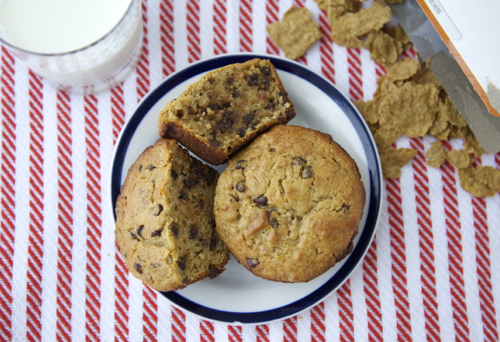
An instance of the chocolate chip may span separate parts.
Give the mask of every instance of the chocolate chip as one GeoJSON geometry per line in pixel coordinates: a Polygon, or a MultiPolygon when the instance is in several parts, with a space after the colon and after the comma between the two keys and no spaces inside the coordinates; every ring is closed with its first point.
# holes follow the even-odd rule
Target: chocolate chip
{"type": "Polygon", "coordinates": [[[232,93],[232,97],[235,98],[239,98],[240,96],[240,92],[238,91],[233,91],[232,93]]]}
{"type": "Polygon", "coordinates": [[[151,263],[151,267],[156,269],[157,268],[161,265],[157,263],[151,263]]]}
{"type": "Polygon", "coordinates": [[[213,84],[215,83],[215,80],[213,78],[209,78],[208,81],[208,83],[213,84]]]}
{"type": "Polygon", "coordinates": [[[180,193],[180,196],[177,198],[185,200],[189,198],[187,193],[186,192],[182,190],[180,193]]]}
{"type": "Polygon", "coordinates": [[[268,76],[271,74],[271,70],[270,67],[266,66],[264,68],[263,66],[260,70],[264,75],[268,76]]]}
{"type": "Polygon", "coordinates": [[[248,258],[247,256],[246,261],[247,259],[247,264],[250,268],[254,268],[259,265],[259,262],[257,258],[248,258]]]}
{"type": "Polygon", "coordinates": [[[191,116],[195,114],[195,111],[193,109],[189,108],[188,110],[188,114],[191,116]]]}
{"type": "Polygon", "coordinates": [[[250,113],[250,114],[245,115],[242,120],[245,125],[249,125],[254,119],[255,118],[255,114],[254,113],[250,113]]]}
{"type": "Polygon", "coordinates": [[[151,233],[151,237],[156,237],[161,236],[162,232],[161,228],[160,230],[156,230],[151,233]]]}
{"type": "Polygon", "coordinates": [[[289,117],[289,119],[294,117],[295,116],[295,112],[292,110],[290,109],[286,111],[285,114],[288,119],[289,117]]]}
{"type": "Polygon", "coordinates": [[[233,81],[233,78],[231,77],[230,76],[227,80],[227,84],[230,85],[232,85],[233,81]]]}
{"type": "Polygon", "coordinates": [[[143,224],[142,226],[141,224],[137,229],[137,235],[142,237],[142,232],[144,228],[143,224]]]}
{"type": "Polygon", "coordinates": [[[243,166],[246,162],[246,160],[241,160],[239,161],[238,161],[235,168],[238,169],[245,169],[245,167],[243,166]]]}
{"type": "Polygon", "coordinates": [[[184,262],[179,260],[176,261],[176,262],[180,269],[183,271],[186,269],[186,266],[184,262]]]}
{"type": "Polygon", "coordinates": [[[241,127],[238,131],[238,135],[243,138],[243,136],[244,138],[246,134],[246,130],[242,128],[241,127]]]}
{"type": "Polygon", "coordinates": [[[182,281],[184,282],[182,283],[188,283],[189,282],[189,278],[188,277],[184,277],[182,281]]]}
{"type": "Polygon", "coordinates": [[[235,187],[237,191],[242,192],[244,192],[246,188],[245,185],[246,184],[242,181],[243,182],[238,182],[235,187]]]}
{"type": "Polygon", "coordinates": [[[200,209],[203,209],[205,204],[204,205],[204,200],[202,199],[201,198],[198,202],[198,203],[200,207],[200,209]]]}
{"type": "Polygon", "coordinates": [[[272,228],[277,228],[279,224],[276,218],[270,217],[268,220],[268,221],[272,228]]]}
{"type": "Polygon", "coordinates": [[[268,198],[262,195],[260,196],[259,196],[253,199],[254,202],[260,205],[265,206],[268,204],[268,198]]]}
{"type": "Polygon", "coordinates": [[[214,148],[220,147],[221,145],[221,143],[213,139],[212,138],[209,142],[210,146],[214,148]]]}
{"type": "Polygon", "coordinates": [[[133,238],[136,240],[140,241],[140,240],[134,232],[130,232],[130,234],[132,237],[133,238]]]}
{"type": "Polygon", "coordinates": [[[153,215],[156,216],[160,215],[160,214],[163,210],[163,206],[161,204],[157,204],[153,209],[153,215]]]}
{"type": "Polygon", "coordinates": [[[293,159],[293,163],[296,165],[302,166],[306,165],[306,161],[303,159],[299,157],[297,157],[293,159]]]}
{"type": "Polygon", "coordinates": [[[250,86],[254,86],[258,85],[258,76],[257,74],[253,74],[247,77],[247,81],[250,86]]]}
{"type": "Polygon", "coordinates": [[[173,224],[170,228],[171,232],[176,236],[178,235],[178,228],[174,225],[173,224]]]}
{"type": "Polygon", "coordinates": [[[274,110],[276,106],[273,102],[271,102],[263,109],[270,110],[274,110]]]}
{"type": "Polygon", "coordinates": [[[207,107],[214,111],[215,111],[219,110],[223,108],[221,105],[214,103],[212,103],[207,106],[207,107]]]}
{"type": "Polygon", "coordinates": [[[189,239],[194,240],[192,239],[196,239],[198,232],[198,228],[196,226],[192,226],[190,229],[189,234],[189,239]]]}
{"type": "Polygon", "coordinates": [[[209,275],[210,279],[214,279],[215,278],[221,273],[220,269],[216,267],[211,265],[209,268],[209,275]]]}
{"type": "Polygon", "coordinates": [[[199,179],[196,177],[189,177],[188,179],[184,180],[184,184],[187,188],[191,188],[197,184],[199,183],[199,179]]]}
{"type": "Polygon", "coordinates": [[[303,169],[301,177],[303,179],[307,179],[313,177],[314,175],[313,171],[311,166],[308,166],[303,169]]]}
{"type": "Polygon", "coordinates": [[[134,268],[138,273],[142,274],[142,266],[138,263],[134,263],[133,268],[134,266],[134,268]]]}
{"type": "Polygon", "coordinates": [[[217,242],[215,238],[216,237],[212,237],[209,244],[209,250],[211,251],[215,250],[217,242]]]}
{"type": "Polygon", "coordinates": [[[175,180],[178,178],[178,174],[174,171],[176,170],[171,169],[171,172],[170,173],[172,178],[175,180]]]}
{"type": "Polygon", "coordinates": [[[281,90],[278,94],[280,96],[284,97],[288,96],[287,92],[285,90],[281,90]]]}
{"type": "Polygon", "coordinates": [[[150,171],[155,169],[156,167],[150,164],[150,165],[147,166],[147,169],[150,170],[150,171]]]}
{"type": "Polygon", "coordinates": [[[142,165],[139,166],[139,171],[142,171],[142,165]]]}
{"type": "Polygon", "coordinates": [[[252,130],[255,130],[257,125],[260,123],[260,120],[253,122],[250,127],[251,127],[252,130]]]}
{"type": "Polygon", "coordinates": [[[236,118],[235,114],[233,110],[229,110],[224,113],[224,114],[221,120],[215,123],[214,130],[216,134],[219,134],[224,133],[231,130],[231,127],[235,124],[236,120],[236,118]]]}

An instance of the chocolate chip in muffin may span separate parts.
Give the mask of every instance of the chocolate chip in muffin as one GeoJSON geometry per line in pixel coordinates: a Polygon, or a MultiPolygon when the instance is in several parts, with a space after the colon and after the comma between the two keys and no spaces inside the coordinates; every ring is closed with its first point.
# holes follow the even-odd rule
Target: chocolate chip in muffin
{"type": "Polygon", "coordinates": [[[252,200],[256,203],[260,205],[265,206],[268,204],[268,198],[263,195],[256,197],[252,200]]]}
{"type": "Polygon", "coordinates": [[[257,258],[248,258],[247,256],[246,261],[247,259],[247,264],[250,268],[254,268],[259,265],[259,262],[257,258]]]}
{"type": "Polygon", "coordinates": [[[246,134],[246,130],[242,128],[241,128],[239,129],[238,130],[238,135],[243,138],[243,136],[244,138],[246,134]]]}
{"type": "Polygon", "coordinates": [[[150,164],[150,165],[147,166],[147,169],[151,171],[155,169],[156,167],[150,164]]]}
{"type": "Polygon", "coordinates": [[[222,144],[214,139],[211,139],[209,142],[210,146],[214,148],[219,147],[222,145],[222,144]]]}
{"type": "Polygon", "coordinates": [[[132,237],[133,238],[136,240],[140,241],[140,240],[134,232],[130,232],[130,234],[132,237]]]}
{"type": "Polygon", "coordinates": [[[180,260],[177,260],[176,262],[179,268],[183,271],[186,269],[186,266],[184,262],[180,260]]]}
{"type": "Polygon", "coordinates": [[[185,200],[189,198],[188,194],[183,190],[181,190],[180,194],[181,195],[177,198],[185,200]]]}
{"type": "Polygon", "coordinates": [[[244,164],[245,166],[246,160],[241,160],[239,161],[238,161],[236,165],[236,169],[245,169],[244,164]]]}
{"type": "Polygon", "coordinates": [[[144,225],[140,225],[137,229],[136,233],[137,233],[138,236],[142,237],[142,232],[144,228],[144,225]]]}
{"type": "Polygon", "coordinates": [[[162,232],[162,230],[160,229],[158,230],[156,230],[151,233],[151,237],[157,237],[161,236],[162,232]]]}
{"type": "Polygon", "coordinates": [[[296,165],[302,166],[306,165],[306,161],[303,159],[299,157],[295,157],[293,160],[293,163],[296,165]]]}
{"type": "Polygon", "coordinates": [[[270,217],[268,220],[268,221],[272,228],[277,228],[279,224],[276,218],[270,217]]]}
{"type": "Polygon", "coordinates": [[[311,166],[308,166],[303,169],[301,176],[302,179],[307,179],[313,177],[314,175],[313,171],[311,166]]]}
{"type": "Polygon", "coordinates": [[[172,178],[172,179],[176,180],[178,178],[178,174],[175,172],[176,171],[172,169],[170,173],[172,178]]]}
{"type": "Polygon", "coordinates": [[[141,274],[143,273],[142,270],[142,266],[138,263],[134,263],[134,265],[133,266],[136,271],[141,274]]]}
{"type": "Polygon", "coordinates": [[[213,279],[218,276],[221,272],[219,268],[212,266],[210,266],[209,271],[209,275],[210,279],[213,279]]]}
{"type": "Polygon", "coordinates": [[[189,234],[189,239],[193,240],[194,238],[195,240],[198,234],[198,228],[196,226],[192,226],[190,229],[189,234]]]}
{"type": "Polygon", "coordinates": [[[163,206],[160,204],[156,204],[153,209],[153,215],[156,216],[160,215],[160,214],[163,210],[163,206]]]}
{"type": "Polygon", "coordinates": [[[187,188],[191,188],[195,186],[199,181],[198,177],[193,176],[188,178],[183,182],[187,188]]]}
{"type": "Polygon", "coordinates": [[[173,225],[170,228],[171,232],[176,236],[177,236],[179,231],[177,226],[173,225]]]}
{"type": "Polygon", "coordinates": [[[246,188],[244,182],[242,181],[243,182],[238,182],[235,187],[237,191],[242,192],[244,192],[246,188]]]}

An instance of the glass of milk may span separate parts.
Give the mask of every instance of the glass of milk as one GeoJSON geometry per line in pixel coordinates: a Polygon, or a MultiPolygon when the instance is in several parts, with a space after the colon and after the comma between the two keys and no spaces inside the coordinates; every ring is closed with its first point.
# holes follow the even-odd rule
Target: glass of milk
{"type": "Polygon", "coordinates": [[[135,66],[140,55],[142,40],[142,19],[141,0],[0,0],[0,42],[17,57],[24,61],[29,68],[60,89],[76,93],[90,94],[108,89],[122,81],[135,66]]]}

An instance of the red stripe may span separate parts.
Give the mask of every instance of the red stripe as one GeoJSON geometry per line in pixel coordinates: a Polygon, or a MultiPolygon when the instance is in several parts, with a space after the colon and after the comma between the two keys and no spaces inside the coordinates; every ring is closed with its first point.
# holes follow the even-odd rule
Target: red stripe
{"type": "Polygon", "coordinates": [[[72,270],[73,222],[73,204],[72,159],[72,124],[70,98],[66,93],[59,90],[57,94],[58,146],[58,217],[59,226],[58,229],[59,234],[58,239],[58,254],[57,301],[57,314],[56,333],[61,339],[70,340],[72,331],[71,324],[71,317],[72,305],[71,301],[72,293],[72,283],[71,274],[72,270]]]}
{"type": "Polygon", "coordinates": [[[243,0],[240,2],[239,13],[239,22],[240,44],[240,52],[252,52],[253,48],[253,32],[252,28],[253,24],[252,19],[252,0],[243,0]]]}
{"type": "Polygon", "coordinates": [[[389,179],[387,183],[389,210],[389,214],[390,234],[391,240],[390,244],[391,248],[392,275],[393,291],[395,299],[397,323],[396,321],[398,340],[411,340],[411,321],[407,286],[406,269],[406,253],[404,227],[400,184],[398,179],[389,179]]]}
{"type": "Polygon", "coordinates": [[[187,0],[187,30],[188,52],[188,62],[192,63],[199,60],[201,58],[200,39],[200,14],[199,12],[200,8],[199,4],[199,0],[187,0]]]}
{"type": "Polygon", "coordinates": [[[365,298],[365,302],[367,306],[368,330],[368,341],[383,341],[382,313],[378,285],[377,262],[377,245],[374,239],[363,261],[363,277],[365,298]]]}
{"type": "Polygon", "coordinates": [[[257,332],[256,341],[259,342],[268,342],[270,341],[269,332],[269,326],[267,325],[258,325],[254,328],[256,328],[256,334],[257,332]]]}
{"type": "Polygon", "coordinates": [[[297,340],[297,316],[295,316],[285,320],[283,323],[283,333],[284,331],[283,337],[283,341],[286,342],[296,342],[297,340]]]}
{"type": "Polygon", "coordinates": [[[241,342],[243,341],[242,334],[242,327],[240,326],[233,326],[229,325],[228,328],[228,338],[230,342],[241,342]]]}
{"type": "Polygon", "coordinates": [[[480,307],[485,341],[498,341],[499,337],[496,317],[495,302],[493,292],[491,275],[490,244],[487,220],[486,203],[485,199],[472,196],[473,215],[474,219],[477,273],[478,277],[480,307]]]}
{"type": "Polygon", "coordinates": [[[412,163],[412,167],[414,172],[415,188],[417,194],[416,199],[417,218],[419,238],[421,281],[421,291],[423,298],[424,307],[425,327],[427,340],[440,340],[440,325],[438,311],[438,306],[436,284],[435,265],[434,246],[433,227],[432,227],[429,191],[429,182],[427,174],[427,168],[424,155],[425,151],[422,138],[415,138],[410,140],[410,147],[418,152],[412,163]]]}
{"type": "Polygon", "coordinates": [[[330,37],[330,33],[331,31],[327,15],[322,9],[319,14],[319,27],[323,35],[320,41],[321,67],[322,72],[325,77],[333,83],[335,83],[335,74],[333,52],[333,42],[330,37]]]}
{"type": "Polygon", "coordinates": [[[173,26],[174,18],[174,13],[173,0],[163,0],[160,4],[160,37],[161,41],[162,61],[162,68],[163,76],[167,76],[175,71],[175,59],[174,36],[174,30],[173,26]]]}
{"type": "Polygon", "coordinates": [[[44,176],[43,167],[44,161],[43,157],[44,131],[43,123],[42,90],[43,86],[37,76],[31,71],[29,71],[29,92],[30,110],[29,114],[30,120],[30,160],[29,164],[30,182],[30,205],[30,216],[28,247],[27,292],[27,323],[26,338],[31,341],[41,341],[41,333],[42,277],[42,272],[44,220],[43,214],[44,208],[44,201],[43,182],[44,176]]]}
{"type": "Polygon", "coordinates": [[[227,13],[226,6],[226,0],[215,0],[213,5],[214,13],[213,17],[214,25],[214,51],[215,55],[227,53],[226,32],[226,17],[227,13]]]}
{"type": "Polygon", "coordinates": [[[144,332],[143,341],[153,342],[157,341],[157,335],[158,331],[157,326],[158,322],[157,313],[158,309],[157,304],[157,296],[156,292],[147,286],[143,284],[143,296],[145,300],[143,302],[143,334],[144,332]]]}
{"type": "MultiPolygon", "coordinates": [[[[470,340],[470,334],[468,324],[467,308],[465,300],[465,290],[462,251],[462,242],[460,216],[458,205],[457,184],[455,173],[455,168],[448,161],[440,168],[443,182],[443,191],[445,195],[445,218],[448,249],[448,267],[451,286],[450,290],[452,303],[452,308],[456,338],[458,340],[470,340]]],[[[446,141],[442,144],[450,151],[452,146],[446,141]]]]}
{"type": "MultiPolygon", "coordinates": [[[[128,328],[129,319],[128,314],[129,307],[128,296],[129,285],[128,278],[128,273],[124,261],[117,248],[115,251],[115,277],[114,281],[115,285],[115,312],[114,316],[115,320],[114,327],[114,337],[116,342],[126,340],[128,340],[129,329],[128,328]]],[[[113,135],[113,144],[115,144],[121,129],[125,121],[124,95],[123,86],[119,85],[111,89],[111,104],[113,135]]]]}
{"type": "Polygon", "coordinates": [[[354,341],[354,322],[353,307],[351,299],[350,280],[348,280],[337,290],[337,304],[339,308],[339,319],[340,341],[347,342],[354,341]]]}
{"type": "Polygon", "coordinates": [[[172,341],[182,342],[186,341],[186,337],[185,314],[180,310],[172,306],[171,309],[171,315],[172,321],[171,325],[172,333],[172,341]]]}
{"type": "Polygon", "coordinates": [[[16,137],[15,133],[16,123],[14,81],[14,59],[2,45],[1,50],[1,58],[0,87],[1,91],[0,98],[2,105],[0,106],[2,118],[2,131],[1,148],[2,168],[0,184],[1,190],[1,201],[2,209],[0,215],[1,228],[0,229],[0,252],[3,256],[0,260],[0,280],[2,291],[0,298],[0,339],[11,340],[12,336],[12,324],[11,320],[12,312],[12,280],[15,228],[15,179],[16,171],[15,167],[16,163],[16,137]]]}
{"type": "Polygon", "coordinates": [[[347,49],[348,61],[348,68],[350,89],[349,92],[351,100],[355,101],[358,100],[363,99],[362,80],[362,76],[360,56],[360,49],[347,49]]]}
{"type": "Polygon", "coordinates": [[[325,334],[326,330],[325,323],[325,305],[323,301],[311,309],[311,341],[316,342],[322,342],[326,341],[325,334]]]}
{"type": "Polygon", "coordinates": [[[147,0],[143,0],[142,3],[143,30],[142,52],[136,69],[137,77],[136,77],[138,101],[142,99],[146,95],[150,88],[149,69],[149,61],[148,38],[148,28],[147,5],[147,0]]]}
{"type": "Polygon", "coordinates": [[[100,158],[99,139],[99,114],[97,108],[97,98],[92,95],[84,97],[85,125],[85,137],[87,153],[86,154],[86,164],[87,216],[86,247],[87,245],[86,258],[86,276],[85,280],[86,286],[85,300],[86,310],[86,341],[96,341],[100,340],[100,298],[101,294],[100,290],[101,232],[102,225],[101,212],[100,158]]]}
{"type": "Polygon", "coordinates": [[[211,322],[204,320],[200,320],[200,341],[205,342],[213,342],[215,341],[214,328],[213,324],[211,322]]]}

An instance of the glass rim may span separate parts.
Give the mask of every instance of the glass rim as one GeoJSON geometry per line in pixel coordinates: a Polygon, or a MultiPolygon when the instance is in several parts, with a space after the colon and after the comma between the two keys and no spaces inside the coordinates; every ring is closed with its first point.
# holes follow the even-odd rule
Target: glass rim
{"type": "MultiPolygon", "coordinates": [[[[0,37],[0,44],[12,49],[17,52],[29,54],[34,56],[43,57],[60,57],[75,54],[89,49],[95,46],[104,40],[108,37],[122,24],[126,17],[131,11],[136,0],[130,0],[130,4],[125,12],[118,22],[105,34],[101,37],[95,41],[78,49],[72,50],[66,52],[58,53],[43,53],[31,51],[18,47],[8,42],[0,37]]],[[[141,6],[143,0],[137,0],[141,6]]]]}

